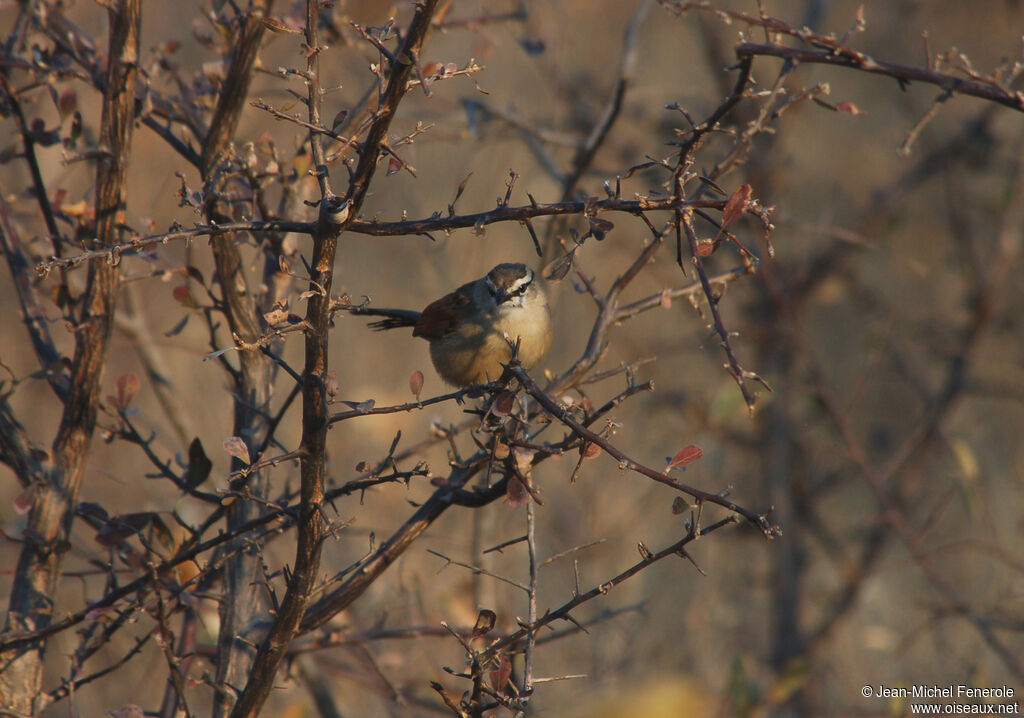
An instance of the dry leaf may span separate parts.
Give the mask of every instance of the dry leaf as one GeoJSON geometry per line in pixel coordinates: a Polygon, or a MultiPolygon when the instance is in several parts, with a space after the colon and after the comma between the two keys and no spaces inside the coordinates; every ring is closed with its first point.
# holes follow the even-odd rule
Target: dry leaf
{"type": "Polygon", "coordinates": [[[248,448],[242,438],[237,436],[231,436],[224,439],[222,446],[227,453],[232,456],[238,458],[248,465],[251,461],[248,448]]]}

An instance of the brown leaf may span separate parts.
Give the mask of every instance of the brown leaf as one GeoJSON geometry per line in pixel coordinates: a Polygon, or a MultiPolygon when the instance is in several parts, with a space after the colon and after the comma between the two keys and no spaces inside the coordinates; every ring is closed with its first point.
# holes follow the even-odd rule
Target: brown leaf
{"type": "Polygon", "coordinates": [[[516,463],[516,467],[519,472],[524,475],[528,475],[532,467],[532,463],[536,453],[534,450],[517,447],[514,451],[514,458],[516,463]]]}
{"type": "Polygon", "coordinates": [[[74,89],[68,88],[61,93],[58,100],[58,110],[62,119],[65,119],[77,110],[77,95],[74,89]]]}
{"type": "Polygon", "coordinates": [[[453,206],[464,192],[473,173],[474,172],[470,172],[458,185],[456,195],[452,203],[453,206]]]}
{"type": "Polygon", "coordinates": [[[349,113],[348,109],[341,109],[335,116],[332,122],[332,132],[337,132],[337,130],[345,121],[349,113]]]}
{"type": "Polygon", "coordinates": [[[498,660],[498,664],[496,668],[489,672],[489,676],[492,688],[497,693],[503,692],[511,677],[512,667],[510,660],[502,653],[498,660]]]}
{"type": "Polygon", "coordinates": [[[225,451],[230,455],[238,458],[246,464],[250,464],[251,460],[248,448],[242,438],[237,436],[231,436],[224,439],[222,446],[225,451]]]}
{"type": "Polygon", "coordinates": [[[492,414],[498,417],[504,417],[509,415],[514,409],[516,397],[515,393],[510,391],[504,391],[495,396],[490,408],[492,414]]]}
{"type": "Polygon", "coordinates": [[[155,514],[151,511],[118,515],[112,518],[102,527],[94,538],[102,547],[113,547],[145,528],[153,518],[155,514]]]}
{"type": "Polygon", "coordinates": [[[126,409],[132,400],[137,394],[141,386],[140,378],[136,374],[128,372],[119,376],[116,382],[117,389],[116,402],[116,406],[122,410],[126,409]]]}
{"type": "Polygon", "coordinates": [[[261,23],[266,29],[279,34],[298,34],[302,31],[289,26],[277,18],[271,17],[263,17],[261,23]]]}
{"type": "Polygon", "coordinates": [[[289,314],[287,302],[278,299],[273,305],[270,311],[263,314],[263,317],[268,325],[273,325],[287,322],[289,318],[289,314]]]}
{"type": "Polygon", "coordinates": [[[478,616],[472,632],[472,637],[477,638],[485,635],[493,629],[496,623],[496,613],[488,609],[481,609],[478,616]]]}
{"type": "Polygon", "coordinates": [[[195,488],[204,482],[208,477],[212,469],[212,462],[206,455],[200,439],[196,436],[189,445],[188,455],[189,459],[188,467],[183,478],[184,485],[188,488],[195,488]]]}
{"type": "Polygon", "coordinates": [[[525,505],[530,500],[530,495],[518,477],[513,476],[509,478],[506,490],[506,497],[509,503],[514,509],[525,505]]]}
{"type": "Polygon", "coordinates": [[[606,219],[595,217],[588,217],[589,228],[591,233],[597,241],[602,241],[614,227],[614,223],[606,219]]]}
{"type": "Polygon", "coordinates": [[[731,225],[741,217],[751,196],[752,188],[750,184],[744,184],[735,190],[726,203],[722,215],[722,231],[731,225]]]}
{"type": "Polygon", "coordinates": [[[325,379],[325,389],[329,397],[333,399],[336,396],[340,389],[340,382],[338,378],[336,370],[331,369],[328,373],[327,377],[325,379]]]}
{"type": "Polygon", "coordinates": [[[562,281],[572,268],[574,252],[569,252],[557,258],[545,266],[541,273],[543,278],[548,281],[555,282],[562,281]]]}

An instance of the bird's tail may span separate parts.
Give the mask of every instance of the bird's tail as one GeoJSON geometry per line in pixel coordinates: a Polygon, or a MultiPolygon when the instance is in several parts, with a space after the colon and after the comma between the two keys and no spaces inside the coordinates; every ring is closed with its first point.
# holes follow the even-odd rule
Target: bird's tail
{"type": "Polygon", "coordinates": [[[383,319],[369,323],[370,328],[379,331],[401,328],[409,328],[415,326],[420,317],[420,312],[409,310],[364,307],[349,310],[354,314],[384,317],[383,319]]]}

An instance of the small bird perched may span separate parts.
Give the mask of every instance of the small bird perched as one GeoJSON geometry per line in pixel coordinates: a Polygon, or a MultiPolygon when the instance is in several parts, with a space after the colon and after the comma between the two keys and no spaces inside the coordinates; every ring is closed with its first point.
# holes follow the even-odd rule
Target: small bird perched
{"type": "Polygon", "coordinates": [[[428,305],[422,312],[394,309],[359,308],[354,313],[387,317],[369,325],[378,331],[413,326],[413,336],[422,337],[430,343],[430,353],[435,369],[446,382],[461,387],[497,380],[511,357],[513,345],[519,340],[518,360],[528,370],[537,365],[548,352],[552,336],[550,312],[542,284],[529,267],[520,263],[504,263],[496,266],[485,276],[462,286],[428,305]]]}

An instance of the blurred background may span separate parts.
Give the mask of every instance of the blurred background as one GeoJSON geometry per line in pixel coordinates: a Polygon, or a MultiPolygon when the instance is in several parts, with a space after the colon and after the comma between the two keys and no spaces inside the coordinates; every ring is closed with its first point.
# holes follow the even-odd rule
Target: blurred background
{"type": "MultiPolygon", "coordinates": [[[[800,66],[783,81],[788,92],[828,82],[828,103],[852,102],[860,113],[838,113],[810,101],[794,103],[751,145],[747,163],[716,181],[728,193],[747,181],[762,204],[773,206],[775,259],[768,259],[759,227],[745,219],[735,231],[763,260],[757,274],[732,283],[719,305],[739,362],[770,384],[750,416],[704,314],[684,298],[615,327],[599,371],[653,357],[636,371],[656,389],[633,397],[614,412],[616,446],[652,467],[691,443],[704,452],[680,479],[770,515],[785,534],[771,543],[746,524],[719,531],[691,546],[693,561],[665,560],[578,611],[579,621],[615,614],[538,649],[537,676],[586,676],[539,684],[532,711],[553,716],[903,715],[904,702],[861,697],[861,686],[963,685],[1024,687],[1024,568],[1020,548],[1024,531],[1024,283],[1019,280],[1024,219],[1024,125],[1021,113],[976,99],[954,96],[919,130],[908,154],[899,150],[942,90],[826,66],[800,66]]],[[[561,185],[549,170],[569,168],[575,140],[586,137],[614,89],[623,51],[623,32],[640,3],[605,0],[527,0],[528,19],[436,31],[422,60],[486,68],[410,94],[391,130],[396,138],[430,124],[402,156],[417,172],[378,173],[363,215],[391,221],[446,212],[460,182],[472,173],[456,211],[485,211],[504,196],[510,169],[518,173],[511,204],[560,200],[561,185]]],[[[712,113],[731,87],[738,36],[763,42],[764,32],[708,13],[677,14],[655,3],[639,25],[635,74],[620,117],[579,186],[585,195],[605,196],[602,185],[650,158],[669,158],[685,118],[664,106],[677,102],[697,121],[712,113]]],[[[527,610],[521,591],[445,562],[426,549],[523,581],[528,572],[522,543],[482,557],[481,550],[524,534],[525,510],[500,501],[476,512],[453,508],[332,626],[351,629],[472,624],[481,606],[497,612],[499,629],[512,630],[527,610]]],[[[603,455],[570,481],[574,460],[547,461],[535,470],[541,557],[600,542],[541,568],[540,610],[559,606],[573,595],[575,558],[584,591],[635,563],[639,541],[657,551],[685,532],[670,489],[624,471],[603,455]]],[[[1004,61],[1020,61],[1024,8],[1020,2],[765,0],[767,14],[842,38],[862,5],[867,28],[847,43],[879,59],[923,68],[940,56],[988,76],[1004,61]]],[[[121,299],[127,316],[147,332],[116,334],[104,386],[129,370],[145,377],[139,342],[158,353],[186,420],[176,427],[143,381],[137,420],[152,429],[166,453],[184,456],[191,436],[201,436],[214,463],[211,485],[224,482],[230,458],[218,448],[232,429],[231,399],[199,320],[165,337],[188,311],[171,297],[180,276],[126,282],[121,299]]],[[[543,266],[524,227],[510,223],[429,238],[342,235],[334,286],[374,305],[417,309],[503,260],[543,266]]],[[[465,687],[441,667],[463,668],[463,650],[449,637],[358,644],[306,656],[292,670],[325,675],[342,715],[430,715],[435,679],[458,695],[465,687]]],[[[431,368],[426,344],[404,332],[372,333],[359,317],[341,316],[334,329],[330,354],[344,400],[388,405],[409,400],[408,376],[423,370],[426,397],[447,391],[431,368]]],[[[141,452],[96,436],[81,496],[114,512],[178,510],[187,519],[202,515],[166,482],[144,478],[151,469],[141,452]]],[[[381,459],[400,430],[401,450],[464,418],[463,407],[448,403],[416,412],[342,422],[330,434],[332,480],[339,485],[357,475],[357,463],[381,459]]],[[[179,171],[192,188],[198,177],[159,139],[140,127],[130,170],[128,224],[158,228],[201,219],[178,204],[179,171]]],[[[337,501],[338,517],[356,520],[325,548],[323,570],[340,571],[392,533],[434,489],[417,481],[337,501]]],[[[49,715],[96,715],[129,702],[152,707],[163,693],[164,660],[154,645],[116,677],[91,684],[49,715]]],[[[219,60],[193,38],[204,30],[200,4],[151,2],[144,7],[144,48],[176,40],[179,72],[201,74],[219,60]]],[[[557,340],[542,367],[557,375],[582,353],[597,311],[573,276],[549,288],[557,340]]],[[[350,37],[335,39],[322,61],[326,117],[355,103],[372,81],[369,46],[350,37]]],[[[634,217],[603,215],[616,223],[608,237],[579,251],[577,268],[603,293],[636,256],[650,232],[634,217]]],[[[0,356],[9,374],[22,379],[37,370],[10,282],[0,282],[0,356]]],[[[298,64],[296,35],[268,35],[252,94],[280,108],[292,101],[274,69],[298,64]]],[[[24,379],[10,399],[30,433],[49,442],[60,410],[44,383],[24,379]]],[[[26,239],[45,233],[26,187],[24,161],[0,165],[0,183],[26,239]]],[[[91,203],[92,165],[62,163],[59,145],[41,154],[48,185],[91,203]]],[[[250,106],[238,136],[254,142],[267,132],[288,163],[306,133],[250,106]]],[[[685,284],[669,242],[628,290],[626,302],[685,284]]],[[[135,274],[190,264],[213,275],[206,241],[162,247],[135,274]]],[[[299,681],[282,675],[266,714],[313,715],[313,702],[299,681]]],[[[0,466],[0,528],[17,538],[25,523],[13,508],[18,483],[0,466]]],[[[391,11],[377,2],[337,2],[334,18],[382,26],[391,11]]],[[[662,191],[665,174],[655,168],[623,180],[623,197],[662,191]]],[[[102,553],[87,526],[77,526],[69,573],[102,553]]],[[[69,608],[102,594],[102,584],[69,576],[62,585],[69,608]]],[[[458,0],[451,18],[517,10],[518,4],[458,0]]],[[[98,39],[106,36],[99,7],[78,2],[69,13],[98,39]]],[[[67,635],[51,648],[51,683],[59,682],[76,637],[67,635]]],[[[19,545],[0,542],[0,594],[7,595],[19,545]]],[[[732,136],[713,136],[697,155],[710,168],[732,148],[732,136]]],[[[752,73],[762,88],[772,87],[782,61],[758,57],[752,73]]],[[[597,406],[624,388],[622,375],[586,388],[597,406]]],[[[741,132],[760,107],[746,100],[724,123],[741,132]]],[[[297,405],[277,436],[288,449],[299,445],[297,405]]],[[[267,552],[272,569],[294,558],[288,534],[267,552]]],[[[444,476],[448,445],[442,441],[421,456],[444,476]]],[[[728,245],[710,259],[710,272],[741,264],[728,245]]],[[[275,486],[297,485],[297,466],[279,466],[271,476],[275,486]]],[[[53,104],[41,93],[32,114],[56,125],[53,104]]],[[[97,99],[79,87],[82,115],[98,117],[97,99]]],[[[208,605],[204,643],[214,642],[217,608],[208,605]]],[[[301,367],[301,345],[294,334],[283,356],[301,367]]],[[[113,661],[130,644],[126,638],[94,661],[113,661]]],[[[756,16],[757,3],[715,2],[756,16]]],[[[4,120],[4,144],[17,140],[12,121],[4,120]]],[[[285,18],[299,9],[279,1],[274,13],[285,18]]],[[[332,180],[343,191],[346,171],[337,165],[332,180]]],[[[59,323],[51,328],[65,347],[72,345],[59,323]]],[[[304,237],[288,240],[309,258],[304,237]]],[[[724,515],[707,507],[705,522],[724,515]]]]}

